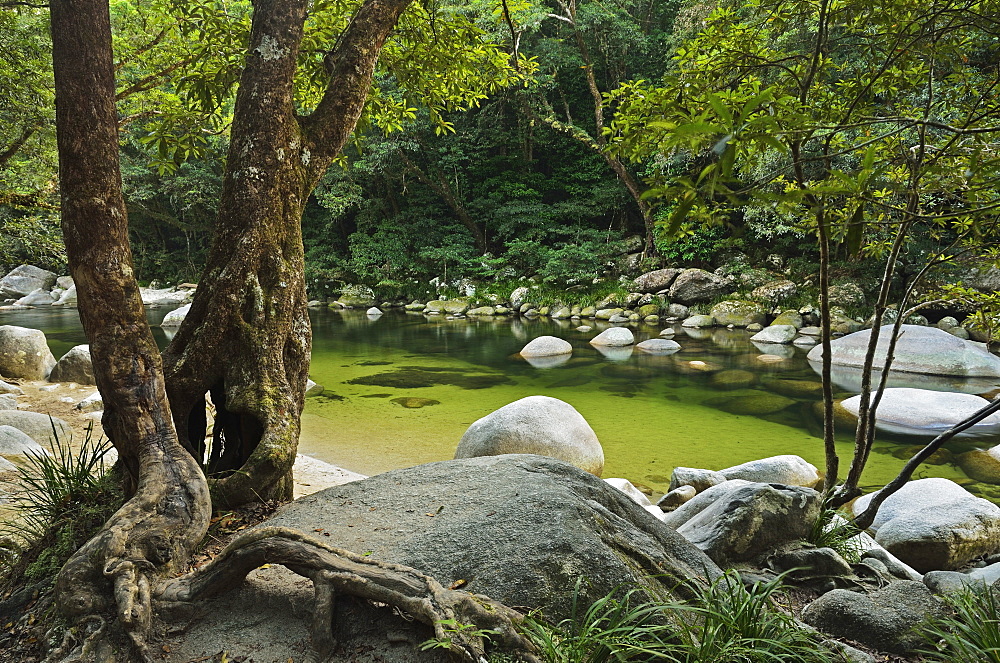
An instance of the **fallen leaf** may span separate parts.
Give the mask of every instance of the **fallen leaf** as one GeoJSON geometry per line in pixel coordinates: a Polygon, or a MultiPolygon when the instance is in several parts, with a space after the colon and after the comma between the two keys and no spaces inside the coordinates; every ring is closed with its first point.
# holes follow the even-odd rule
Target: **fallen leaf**
{"type": "Polygon", "coordinates": [[[454,590],[458,589],[466,585],[468,581],[464,579],[459,579],[452,583],[449,589],[454,590]]]}

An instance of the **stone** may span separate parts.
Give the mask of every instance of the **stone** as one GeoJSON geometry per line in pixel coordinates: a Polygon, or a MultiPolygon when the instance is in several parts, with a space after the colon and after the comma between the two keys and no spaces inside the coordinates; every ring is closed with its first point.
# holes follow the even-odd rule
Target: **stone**
{"type": "Polygon", "coordinates": [[[752,333],[756,333],[762,330],[763,326],[758,323],[753,323],[746,326],[746,331],[752,333]]]}
{"type": "MultiPolygon", "coordinates": [[[[980,409],[988,405],[989,401],[982,397],[970,394],[944,392],[913,388],[886,388],[876,414],[876,428],[893,434],[926,436],[933,437],[951,428],[980,409]]],[[[1000,431],[1000,414],[993,414],[958,435],[962,437],[995,437],[1000,431]]],[[[844,400],[841,406],[857,418],[860,408],[862,396],[858,395],[844,400]]]]}
{"type": "Polygon", "coordinates": [[[56,300],[48,290],[38,289],[18,299],[14,304],[18,306],[29,306],[38,307],[51,306],[56,300]]]}
{"type": "Polygon", "coordinates": [[[672,473],[668,490],[671,491],[683,486],[692,486],[698,494],[712,487],[727,481],[726,477],[719,472],[705,469],[682,467],[675,467],[672,473]]]}
{"type": "Polygon", "coordinates": [[[393,471],[321,491],[288,504],[263,526],[290,527],[312,537],[317,529],[331,535],[321,539],[381,561],[412,566],[432,576],[446,587],[465,580],[464,589],[523,609],[540,609],[549,620],[560,621],[573,613],[575,587],[581,576],[579,603],[582,609],[623,586],[669,596],[683,583],[715,579],[722,573],[712,561],[618,489],[563,462],[536,456],[513,455],[446,461],[393,471]]]}
{"type": "Polygon", "coordinates": [[[36,290],[50,290],[56,282],[57,276],[52,272],[30,265],[20,265],[5,275],[0,281],[0,299],[19,299],[36,290]]]}
{"type": "Polygon", "coordinates": [[[161,327],[166,328],[172,328],[179,327],[190,310],[191,304],[186,304],[166,314],[160,324],[161,327]]]}
{"type": "Polygon", "coordinates": [[[46,342],[45,334],[39,330],[3,324],[0,328],[0,375],[12,378],[22,378],[32,380],[43,380],[48,376],[56,362],[46,342]]]}
{"type": "Polygon", "coordinates": [[[755,384],[757,380],[756,374],[752,372],[740,369],[728,369],[714,373],[709,380],[709,385],[716,389],[730,390],[747,388],[755,384]]]}
{"type": "Polygon", "coordinates": [[[581,325],[577,327],[576,326],[575,330],[582,333],[586,333],[592,331],[592,327],[588,325],[581,325]]]}
{"type": "Polygon", "coordinates": [[[751,324],[763,324],[766,320],[766,312],[762,304],[754,301],[736,300],[727,300],[718,303],[712,307],[710,314],[716,321],[716,325],[723,326],[746,327],[751,324]]]}
{"type": "Polygon", "coordinates": [[[26,458],[32,455],[43,455],[47,453],[45,449],[34,439],[26,433],[15,427],[8,425],[0,425],[0,456],[8,456],[26,458]]]}
{"type": "Polygon", "coordinates": [[[408,409],[418,409],[429,406],[440,404],[440,401],[432,399],[420,397],[401,397],[392,399],[390,401],[408,409]]]}
{"type": "Polygon", "coordinates": [[[551,318],[556,320],[569,319],[572,315],[572,311],[569,307],[561,306],[552,311],[550,315],[551,318]]]}
{"type": "Polygon", "coordinates": [[[771,325],[790,325],[796,328],[797,330],[802,328],[804,324],[802,315],[798,311],[792,310],[784,310],[771,322],[771,325]]]}
{"type": "Polygon", "coordinates": [[[802,620],[827,634],[852,640],[882,651],[905,655],[926,644],[916,627],[929,617],[943,617],[949,614],[943,603],[934,597],[924,584],[916,581],[902,581],[893,583],[868,595],[843,589],[836,589],[821,596],[806,607],[802,615],[802,620]]]}
{"type": "Polygon", "coordinates": [[[374,292],[371,288],[365,285],[349,285],[342,289],[337,301],[342,306],[348,308],[367,308],[373,306],[377,303],[374,292]]]}
{"type": "Polygon", "coordinates": [[[737,415],[763,415],[775,413],[794,405],[796,401],[780,395],[763,392],[756,393],[747,392],[736,396],[730,396],[710,399],[704,403],[710,407],[714,407],[729,413],[737,415]]]}
{"type": "Polygon", "coordinates": [[[373,317],[378,317],[383,315],[383,311],[376,307],[371,307],[366,311],[366,315],[373,317]]]}
{"type": "Polygon", "coordinates": [[[530,289],[527,287],[518,287],[512,291],[509,299],[512,309],[519,309],[521,305],[527,302],[527,299],[530,293],[530,289]]]}
{"type": "Polygon", "coordinates": [[[626,323],[632,321],[639,321],[639,316],[634,314],[629,316],[624,315],[616,315],[609,318],[608,322],[616,324],[626,323]]]}
{"type": "Polygon", "coordinates": [[[689,307],[678,303],[672,303],[667,306],[667,308],[664,316],[671,320],[682,320],[689,317],[689,307]]]}
{"type": "MultiPolygon", "coordinates": [[[[99,391],[96,391],[78,402],[74,407],[77,410],[84,412],[94,412],[103,410],[103,400],[99,391]]],[[[308,392],[308,382],[306,396],[310,395],[308,392]]]]}
{"type": "Polygon", "coordinates": [[[996,446],[986,450],[976,449],[958,455],[956,459],[958,465],[969,478],[977,481],[996,485],[1000,484],[1000,446],[996,446]]]}
{"type": "Polygon", "coordinates": [[[728,480],[737,479],[765,483],[777,483],[795,486],[812,487],[819,483],[820,477],[817,468],[797,455],[780,455],[749,462],[721,470],[720,473],[728,480]]]}
{"type": "Polygon", "coordinates": [[[828,296],[830,305],[849,308],[859,308],[865,306],[866,302],[866,297],[863,290],[856,284],[852,283],[845,283],[830,286],[828,296]]]}
{"type": "Polygon", "coordinates": [[[67,440],[70,434],[70,427],[65,421],[45,414],[27,411],[0,411],[0,426],[11,426],[25,433],[37,442],[43,446],[50,445],[53,440],[53,427],[56,434],[62,440],[67,440]]]}
{"type": "Polygon", "coordinates": [[[665,494],[656,502],[656,506],[661,508],[664,511],[675,508],[689,501],[696,496],[697,492],[694,486],[687,485],[681,486],[669,491],[665,494]]]}
{"type": "Polygon", "coordinates": [[[675,268],[666,268],[645,273],[634,280],[632,286],[636,290],[643,293],[655,293],[669,288],[679,274],[683,272],[683,269],[675,268]]]}
{"type": "Polygon", "coordinates": [[[470,307],[468,301],[464,299],[451,299],[447,300],[433,300],[428,302],[425,310],[429,313],[436,313],[456,315],[464,314],[470,307]]]}
{"type": "Polygon", "coordinates": [[[584,418],[570,404],[554,398],[539,395],[526,397],[504,406],[473,423],[461,438],[455,453],[455,459],[506,454],[535,454],[556,458],[600,477],[604,464],[604,453],[596,434],[584,418]]]}
{"type": "Polygon", "coordinates": [[[676,335],[676,331],[671,327],[667,327],[660,332],[658,336],[665,338],[671,338],[676,335]]]}
{"type": "Polygon", "coordinates": [[[754,289],[751,294],[753,298],[772,303],[784,301],[793,297],[798,293],[797,285],[792,281],[785,279],[768,282],[754,289]]]}
{"type": "Polygon", "coordinates": [[[57,277],[55,282],[55,286],[65,291],[76,286],[73,277],[66,275],[57,277]]]}
{"type": "Polygon", "coordinates": [[[581,309],[580,316],[583,318],[592,318],[596,317],[596,308],[593,306],[586,306],[581,309]]]}
{"type": "Polygon", "coordinates": [[[49,382],[73,382],[83,385],[92,385],[96,383],[89,345],[79,345],[74,347],[61,357],[53,368],[49,376],[49,382]]]}
{"type": "Polygon", "coordinates": [[[696,546],[723,568],[739,563],[757,559],[789,543],[803,539],[808,535],[820,512],[822,500],[820,494],[809,488],[762,483],[728,481],[699,495],[676,511],[665,515],[665,521],[696,546]],[[713,501],[691,517],[678,524],[676,515],[711,491],[719,491],[713,501]]]}
{"type": "Polygon", "coordinates": [[[763,386],[768,390],[791,398],[804,399],[811,399],[822,398],[822,383],[820,382],[779,378],[768,378],[763,380],[763,386]]]}
{"type": "Polygon", "coordinates": [[[0,473],[6,474],[11,473],[17,472],[18,468],[15,464],[0,455],[0,473]]]}
{"type": "Polygon", "coordinates": [[[660,355],[667,355],[675,353],[681,349],[680,344],[673,340],[661,338],[648,339],[636,344],[636,348],[646,353],[660,355]]]}
{"type": "Polygon", "coordinates": [[[631,330],[625,327],[612,327],[605,330],[589,341],[594,346],[620,347],[629,346],[635,343],[634,335],[631,330]]]}
{"type": "Polygon", "coordinates": [[[60,306],[77,305],[77,289],[75,285],[71,285],[68,289],[61,293],[59,297],[52,304],[52,306],[60,306]]]}
{"type": "Polygon", "coordinates": [[[426,308],[426,304],[418,301],[414,301],[404,306],[404,311],[422,311],[426,308]]]}
{"type": "MultiPolygon", "coordinates": [[[[984,499],[973,496],[956,483],[944,478],[927,478],[909,482],[885,501],[880,508],[872,525],[876,542],[900,560],[922,574],[932,570],[955,570],[979,556],[1000,552],[1000,507],[984,499]]],[[[852,506],[855,515],[863,513],[875,493],[861,496],[852,506]]]]}
{"type": "MultiPolygon", "coordinates": [[[[901,325],[901,333],[895,349],[891,370],[936,375],[979,377],[1000,377],[1000,358],[967,341],[960,339],[938,328],[909,325],[901,325]]],[[[871,330],[862,330],[831,342],[832,360],[834,364],[858,368],[862,366],[867,348],[871,330]]],[[[874,366],[879,369],[884,366],[889,337],[893,326],[887,325],[882,327],[877,347],[874,366]]],[[[814,363],[822,360],[822,346],[816,346],[806,357],[814,363]]]]}
{"type": "Polygon", "coordinates": [[[552,336],[541,336],[532,340],[524,346],[520,352],[521,356],[526,358],[531,357],[545,357],[571,354],[573,349],[571,344],[563,339],[552,336]]]}
{"type": "Polygon", "coordinates": [[[685,270],[676,277],[669,289],[669,300],[688,305],[699,302],[707,302],[730,291],[730,281],[705,270],[693,268],[685,270]]]}
{"type": "Polygon", "coordinates": [[[23,395],[23,390],[19,386],[11,384],[0,379],[0,394],[10,394],[23,395]]]}
{"type": "Polygon", "coordinates": [[[0,394],[0,410],[17,410],[17,396],[13,394],[0,394]]]}
{"type": "Polygon", "coordinates": [[[715,319],[711,316],[707,315],[693,315],[682,321],[682,327],[689,328],[697,328],[714,327],[716,323],[715,319]]]}
{"type": "Polygon", "coordinates": [[[827,547],[819,548],[801,548],[778,553],[769,560],[771,568],[777,571],[790,573],[792,578],[808,578],[843,577],[853,575],[854,571],[851,566],[841,555],[831,548],[827,547]]]}
{"type": "Polygon", "coordinates": [[[627,480],[623,478],[611,478],[603,480],[613,487],[621,491],[641,507],[659,519],[663,517],[663,510],[659,507],[653,504],[646,495],[627,480]]]}
{"type": "Polygon", "coordinates": [[[594,317],[600,320],[609,320],[616,316],[620,316],[625,310],[621,308],[604,308],[599,310],[594,313],[594,317]]]}
{"type": "Polygon", "coordinates": [[[750,340],[757,343],[764,343],[787,344],[792,342],[797,335],[797,329],[791,325],[771,325],[752,336],[750,340]]]}

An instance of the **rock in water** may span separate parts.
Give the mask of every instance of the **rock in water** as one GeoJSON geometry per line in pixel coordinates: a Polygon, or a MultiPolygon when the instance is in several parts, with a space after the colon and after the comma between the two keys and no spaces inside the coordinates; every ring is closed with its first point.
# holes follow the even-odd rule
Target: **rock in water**
{"type": "MultiPolygon", "coordinates": [[[[952,335],[938,328],[913,325],[901,325],[901,333],[896,345],[891,370],[924,374],[978,377],[1000,377],[1000,357],[991,354],[980,346],[952,335]]],[[[858,368],[862,366],[872,330],[862,330],[831,341],[832,360],[834,364],[858,368]]],[[[892,325],[882,326],[876,351],[874,367],[880,368],[884,366],[892,325]]],[[[810,361],[819,362],[822,358],[821,344],[809,352],[807,357],[810,361]]]]}
{"type": "Polygon", "coordinates": [[[796,328],[792,325],[772,325],[763,329],[754,335],[750,340],[760,343],[771,343],[782,344],[791,343],[797,334],[796,328]]]}
{"type": "MultiPolygon", "coordinates": [[[[872,527],[876,531],[875,541],[902,561],[922,573],[934,570],[954,570],[979,556],[1000,552],[1000,507],[984,499],[973,496],[956,483],[944,478],[927,478],[909,482],[886,500],[880,508],[872,527]]],[[[873,494],[861,496],[852,507],[855,516],[860,515],[870,504],[873,494]]]]}
{"type": "Polygon", "coordinates": [[[190,310],[191,304],[186,304],[166,314],[160,325],[161,327],[168,328],[179,327],[190,310]]]}
{"type": "Polygon", "coordinates": [[[668,355],[678,352],[681,348],[680,344],[670,339],[660,338],[653,338],[641,342],[636,345],[637,348],[649,354],[662,355],[668,355]]]}
{"type": "Polygon", "coordinates": [[[631,330],[625,327],[612,327],[605,330],[591,340],[590,343],[596,346],[619,347],[630,346],[635,342],[634,336],[631,330]]]}
{"type": "MultiPolygon", "coordinates": [[[[876,414],[876,428],[892,433],[910,435],[935,436],[949,429],[988,404],[988,400],[976,395],[944,392],[913,388],[886,388],[876,414]]],[[[993,414],[958,435],[963,437],[994,436],[1000,432],[1000,414],[993,414]]],[[[861,395],[843,400],[842,406],[857,418],[860,409],[861,395]]]]}
{"type": "Polygon", "coordinates": [[[584,608],[619,587],[645,588],[652,594],[670,594],[684,582],[717,578],[721,571],[709,558],[618,490],[595,477],[560,461],[536,456],[515,455],[446,461],[397,470],[326,490],[290,503],[262,526],[288,526],[313,537],[317,528],[331,535],[320,539],[383,561],[410,565],[431,575],[447,587],[464,580],[463,588],[521,608],[541,608],[546,616],[557,621],[571,615],[574,592],[578,579],[584,608]]]}
{"type": "Polygon", "coordinates": [[[766,312],[764,306],[757,302],[742,300],[725,300],[712,307],[710,314],[719,326],[726,326],[731,325],[744,328],[752,324],[763,324],[766,320],[766,312]]]}
{"type": "Polygon", "coordinates": [[[67,352],[56,364],[49,376],[49,382],[74,382],[86,385],[96,384],[89,345],[78,345],[67,352]]]}
{"type": "Polygon", "coordinates": [[[736,479],[766,483],[777,483],[795,486],[814,487],[820,479],[817,468],[800,457],[795,455],[781,455],[752,461],[719,471],[727,480],[736,479]]]}
{"type": "Polygon", "coordinates": [[[604,464],[603,450],[595,433],[582,415],[566,402],[546,396],[530,396],[511,403],[474,422],[464,434],[456,450],[455,459],[508,454],[535,454],[560,459],[597,476],[602,473],[604,464]]]}
{"type": "Polygon", "coordinates": [[[57,275],[51,272],[31,265],[20,265],[0,279],[0,299],[7,298],[19,299],[38,289],[49,290],[56,283],[57,275]]]}
{"type": "Polygon", "coordinates": [[[55,359],[47,345],[44,333],[39,330],[7,325],[0,326],[0,374],[13,378],[23,378],[31,380],[42,380],[46,378],[56,363],[55,359]]]}
{"type": "Polygon", "coordinates": [[[563,339],[552,336],[542,336],[534,339],[525,345],[520,352],[521,356],[526,358],[531,357],[543,357],[564,355],[572,353],[572,345],[563,339]]]}

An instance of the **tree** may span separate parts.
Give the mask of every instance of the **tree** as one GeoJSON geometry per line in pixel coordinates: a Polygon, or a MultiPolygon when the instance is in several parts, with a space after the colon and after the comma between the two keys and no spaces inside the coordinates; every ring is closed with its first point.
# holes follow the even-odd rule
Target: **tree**
{"type": "Polygon", "coordinates": [[[711,14],[704,30],[677,52],[677,71],[660,87],[640,82],[624,85],[612,97],[622,105],[611,130],[618,150],[637,159],[656,157],[665,162],[683,154],[695,169],[671,179],[666,173],[654,182],[654,193],[674,206],[666,232],[674,234],[688,215],[705,220],[754,208],[765,223],[791,222],[816,235],[820,253],[820,299],[823,321],[826,483],[836,505],[860,494],[858,485],[874,439],[874,417],[889,368],[888,363],[873,396],[872,368],[881,325],[894,293],[899,299],[899,315],[890,337],[890,356],[916,282],[933,266],[949,261],[964,250],[987,252],[995,237],[996,184],[1000,178],[995,138],[1000,135],[995,39],[1000,27],[994,0],[938,0],[928,3],[899,0],[877,8],[853,1],[757,0],[737,8],[722,5],[711,14]],[[834,446],[830,356],[829,272],[831,245],[840,242],[851,255],[885,260],[874,309],[874,326],[863,375],[862,402],[852,461],[844,483],[838,486],[839,460],[834,446]],[[915,235],[932,240],[937,245],[905,288],[893,293],[901,256],[915,235]]]}

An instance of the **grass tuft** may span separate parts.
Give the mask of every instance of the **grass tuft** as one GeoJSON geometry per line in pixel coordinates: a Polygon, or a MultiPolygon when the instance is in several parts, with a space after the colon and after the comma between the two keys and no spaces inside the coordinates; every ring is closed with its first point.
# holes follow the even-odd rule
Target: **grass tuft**
{"type": "Polygon", "coordinates": [[[929,621],[923,628],[923,635],[929,646],[921,652],[928,661],[938,661],[952,663],[1000,663],[1000,598],[997,594],[997,589],[971,587],[963,591],[942,597],[954,612],[950,616],[929,621]]]}

